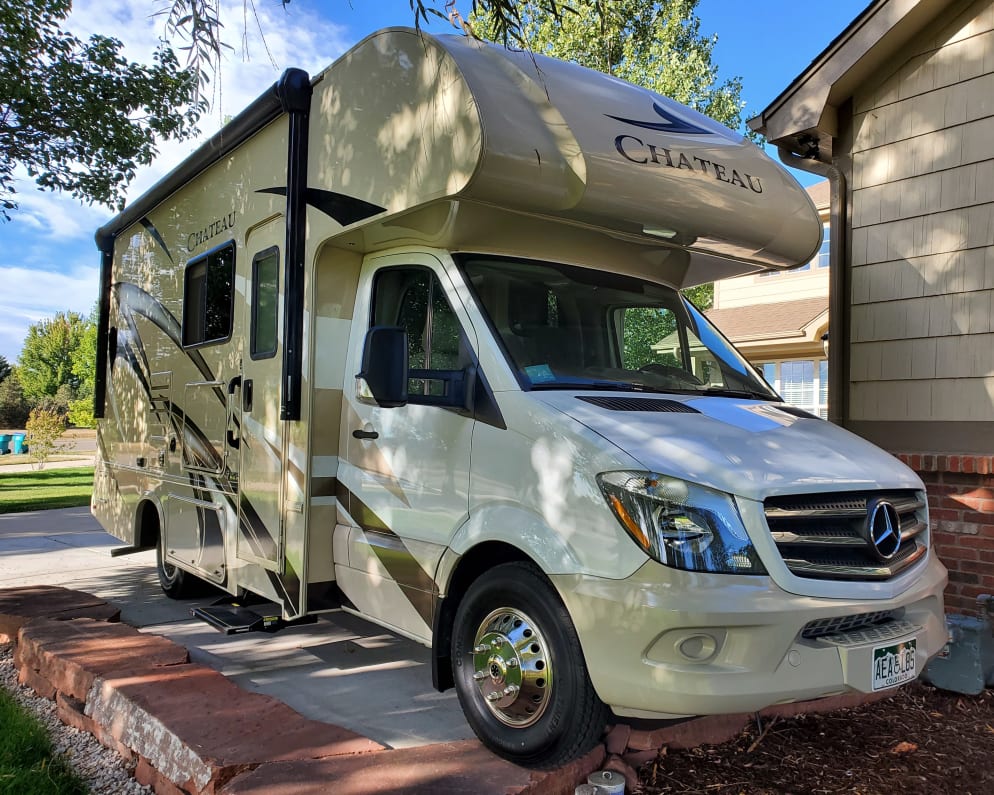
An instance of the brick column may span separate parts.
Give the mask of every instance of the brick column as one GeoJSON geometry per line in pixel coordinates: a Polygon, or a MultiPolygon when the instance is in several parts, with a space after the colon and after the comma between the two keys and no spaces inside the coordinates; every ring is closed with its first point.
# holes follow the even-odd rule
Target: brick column
{"type": "Polygon", "coordinates": [[[952,455],[914,453],[896,453],[897,457],[921,477],[927,487],[932,544],[939,557],[949,570],[949,585],[945,594],[946,610],[952,613],[976,613],[976,596],[994,592],[994,456],[952,455]]]}

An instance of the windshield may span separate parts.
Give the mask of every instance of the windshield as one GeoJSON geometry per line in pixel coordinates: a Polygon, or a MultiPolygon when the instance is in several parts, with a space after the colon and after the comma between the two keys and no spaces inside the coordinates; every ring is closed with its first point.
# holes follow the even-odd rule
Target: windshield
{"type": "Polygon", "coordinates": [[[634,391],[722,394],[778,401],[777,395],[694,306],[669,287],[637,278],[560,264],[480,255],[461,255],[458,260],[481,307],[525,389],[612,389],[634,391]]]}

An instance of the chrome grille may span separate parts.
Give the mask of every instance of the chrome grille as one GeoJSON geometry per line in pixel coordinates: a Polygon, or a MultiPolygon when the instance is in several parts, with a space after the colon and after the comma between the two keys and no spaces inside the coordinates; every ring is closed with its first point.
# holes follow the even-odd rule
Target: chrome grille
{"type": "Polygon", "coordinates": [[[797,576],[818,579],[859,580],[883,580],[894,577],[926,556],[924,494],[915,491],[903,490],[890,492],[861,492],[819,495],[794,495],[769,498],[764,503],[766,519],[774,541],[787,567],[797,576]],[[901,547],[893,557],[884,561],[876,554],[866,535],[867,505],[872,498],[885,500],[893,505],[899,515],[901,530],[901,547]]]}

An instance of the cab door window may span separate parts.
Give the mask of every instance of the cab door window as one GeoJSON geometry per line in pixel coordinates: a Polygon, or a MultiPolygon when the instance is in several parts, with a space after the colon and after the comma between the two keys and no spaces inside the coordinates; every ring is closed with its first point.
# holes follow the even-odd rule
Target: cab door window
{"type": "MultiPolygon", "coordinates": [[[[468,363],[467,350],[458,320],[436,276],[427,268],[402,267],[384,269],[377,274],[374,283],[371,325],[404,327],[408,337],[409,366],[411,370],[438,370],[449,371],[463,369],[468,363]]],[[[409,382],[409,401],[415,404],[420,396],[438,396],[444,394],[445,383],[440,380],[431,378],[429,372],[428,377],[411,378],[409,382]]]]}

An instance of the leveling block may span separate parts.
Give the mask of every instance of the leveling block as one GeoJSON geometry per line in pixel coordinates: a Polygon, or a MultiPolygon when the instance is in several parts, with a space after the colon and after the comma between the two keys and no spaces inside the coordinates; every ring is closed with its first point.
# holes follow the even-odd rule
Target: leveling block
{"type": "Polygon", "coordinates": [[[307,616],[289,621],[283,620],[280,605],[266,601],[255,602],[245,599],[237,600],[230,597],[224,597],[207,606],[191,608],[191,614],[207,623],[226,635],[254,632],[274,633],[289,626],[316,623],[316,616],[307,616]]]}

